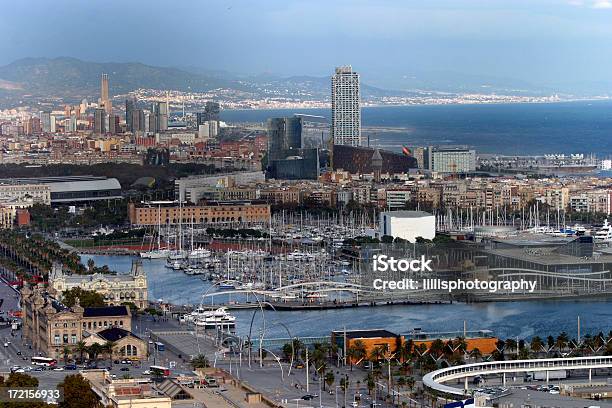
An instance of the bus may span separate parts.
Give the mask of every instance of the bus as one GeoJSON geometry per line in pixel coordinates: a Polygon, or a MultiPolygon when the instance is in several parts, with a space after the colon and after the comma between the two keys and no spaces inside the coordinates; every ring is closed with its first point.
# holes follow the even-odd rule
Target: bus
{"type": "Polygon", "coordinates": [[[31,363],[34,365],[42,366],[47,367],[55,367],[57,364],[57,360],[52,358],[44,357],[35,357],[35,356],[31,358],[31,363]]]}
{"type": "Polygon", "coordinates": [[[156,351],[161,352],[165,351],[165,345],[163,343],[159,342],[155,342],[156,351]]]}
{"type": "Polygon", "coordinates": [[[150,366],[149,370],[151,375],[157,377],[169,377],[171,373],[170,369],[166,367],[160,366],[150,366]]]}

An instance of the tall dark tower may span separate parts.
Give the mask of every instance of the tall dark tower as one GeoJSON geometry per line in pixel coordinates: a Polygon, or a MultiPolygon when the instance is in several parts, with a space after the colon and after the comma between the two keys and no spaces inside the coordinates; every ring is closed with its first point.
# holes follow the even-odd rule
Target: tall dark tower
{"type": "Polygon", "coordinates": [[[132,117],[133,113],[132,113],[135,109],[135,103],[134,99],[126,99],[125,102],[125,118],[127,131],[132,132],[133,132],[132,117]]]}
{"type": "Polygon", "coordinates": [[[374,175],[374,178],[376,182],[380,182],[381,177],[381,173],[383,164],[383,160],[378,148],[376,148],[372,156],[371,163],[374,175]]]}

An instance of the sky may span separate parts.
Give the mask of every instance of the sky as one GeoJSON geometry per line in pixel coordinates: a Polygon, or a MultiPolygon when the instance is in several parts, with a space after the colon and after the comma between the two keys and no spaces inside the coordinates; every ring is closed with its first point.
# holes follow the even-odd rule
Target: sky
{"type": "Polygon", "coordinates": [[[405,78],[415,74],[450,71],[468,75],[497,77],[548,85],[565,81],[608,81],[612,72],[612,0],[304,0],[172,0],[104,0],[0,0],[0,66],[24,57],[46,57],[69,56],[97,62],[137,62],[166,66],[195,66],[238,73],[330,76],[334,66],[349,64],[371,82],[383,82],[388,78],[405,78]]]}

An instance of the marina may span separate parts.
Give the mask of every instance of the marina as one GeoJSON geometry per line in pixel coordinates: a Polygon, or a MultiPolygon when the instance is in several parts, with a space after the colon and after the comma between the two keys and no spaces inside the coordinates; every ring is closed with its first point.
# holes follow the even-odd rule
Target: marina
{"type": "MultiPolygon", "coordinates": [[[[287,325],[294,335],[303,336],[326,335],[344,325],[353,329],[365,327],[383,327],[399,332],[421,327],[431,330],[461,330],[464,319],[469,327],[478,327],[490,329],[499,337],[516,336],[527,338],[532,336],[563,331],[576,333],[576,316],[580,316],[583,333],[607,332],[612,323],[609,312],[612,302],[606,298],[551,300],[530,300],[478,303],[455,302],[451,304],[395,305],[382,307],[346,308],[319,310],[303,310],[299,312],[265,310],[266,320],[270,322],[266,332],[273,337],[283,337],[287,335],[280,323],[287,325]],[[450,322],[455,322],[456,327],[450,327],[450,322]]],[[[164,260],[143,260],[143,267],[149,280],[149,300],[167,302],[172,304],[197,306],[202,303],[202,296],[211,286],[211,282],[203,281],[198,276],[191,276],[166,269],[164,260]]],[[[82,255],[85,262],[91,257],[98,264],[108,264],[110,268],[119,271],[128,271],[135,257],[119,256],[82,255]]],[[[236,334],[245,335],[255,310],[232,310],[231,314],[236,317],[236,334]]],[[[259,311],[255,316],[255,325],[261,324],[259,311]]],[[[229,295],[218,295],[229,301],[229,295]]]]}

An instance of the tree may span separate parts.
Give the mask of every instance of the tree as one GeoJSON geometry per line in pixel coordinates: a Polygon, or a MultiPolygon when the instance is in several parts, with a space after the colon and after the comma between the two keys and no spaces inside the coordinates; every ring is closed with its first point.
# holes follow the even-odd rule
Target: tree
{"type": "Polygon", "coordinates": [[[6,387],[30,387],[34,388],[38,387],[39,383],[38,379],[29,375],[22,373],[10,373],[8,380],[5,381],[3,385],[6,387]]]}
{"type": "Polygon", "coordinates": [[[200,354],[196,356],[191,360],[191,365],[193,369],[204,368],[210,367],[210,363],[208,359],[205,355],[201,354],[200,354]]]}
{"type": "Polygon", "coordinates": [[[97,343],[93,343],[91,346],[87,347],[87,351],[89,355],[94,361],[98,359],[98,357],[103,351],[103,346],[97,343]]]}
{"type": "Polygon", "coordinates": [[[473,357],[476,362],[478,362],[478,360],[482,359],[482,352],[478,349],[480,348],[475,347],[471,352],[471,356],[473,357]]]}
{"type": "Polygon", "coordinates": [[[374,390],[375,386],[375,382],[373,377],[371,373],[368,373],[368,374],[365,379],[367,388],[368,388],[368,395],[371,395],[372,390],[374,390]]]}
{"type": "Polygon", "coordinates": [[[62,303],[68,307],[71,307],[75,305],[77,297],[79,300],[79,302],[82,307],[102,307],[106,305],[104,299],[102,295],[94,291],[84,290],[79,287],[75,287],[71,289],[63,292],[62,297],[62,303]]]}
{"type": "Polygon", "coordinates": [[[83,354],[87,351],[87,347],[84,341],[80,341],[76,343],[75,348],[75,350],[78,354],[79,352],[79,358],[82,363],[83,359],[83,354]]]}
{"type": "Polygon", "coordinates": [[[544,345],[541,338],[538,336],[534,336],[531,341],[530,346],[531,351],[535,353],[540,353],[538,352],[542,351],[544,345]]]}
{"type": "Polygon", "coordinates": [[[66,364],[68,360],[68,357],[71,351],[71,350],[68,346],[64,346],[63,349],[63,358],[64,364],[66,364]]]}
{"type": "Polygon", "coordinates": [[[59,408],[80,408],[84,407],[93,408],[103,408],[96,394],[92,390],[88,380],[83,377],[79,374],[74,375],[67,375],[62,382],[57,387],[63,389],[63,401],[59,403],[59,408]]]}
{"type": "Polygon", "coordinates": [[[109,361],[109,365],[112,365],[113,351],[116,345],[116,343],[112,341],[107,341],[102,347],[102,351],[107,354],[109,361]]]}
{"type": "MultiPolygon", "coordinates": [[[[0,386],[9,388],[24,387],[28,387],[37,388],[39,383],[37,378],[21,373],[11,373],[5,383],[4,377],[0,377],[0,386]]],[[[0,407],[5,408],[45,408],[49,406],[43,402],[6,402],[0,403],[0,407]]]]}
{"type": "Polygon", "coordinates": [[[416,383],[416,380],[412,377],[406,377],[405,382],[406,380],[406,385],[410,390],[411,394],[416,383]]]}
{"type": "Polygon", "coordinates": [[[357,340],[351,344],[348,348],[346,352],[346,356],[349,362],[351,370],[352,372],[353,362],[359,363],[358,362],[366,357],[367,353],[365,344],[361,340],[357,340]]]}
{"type": "Polygon", "coordinates": [[[327,385],[330,390],[335,380],[335,377],[333,371],[330,371],[326,373],[325,378],[325,382],[327,385]]]}

